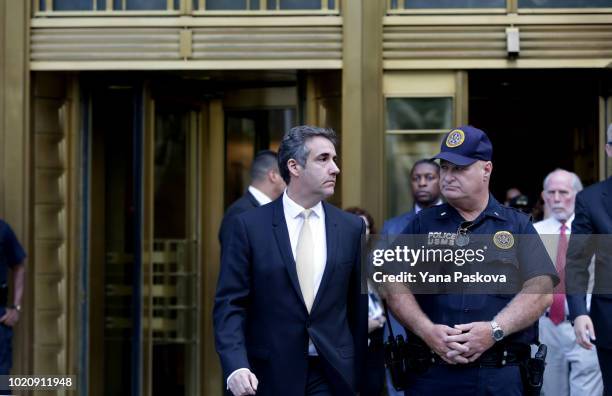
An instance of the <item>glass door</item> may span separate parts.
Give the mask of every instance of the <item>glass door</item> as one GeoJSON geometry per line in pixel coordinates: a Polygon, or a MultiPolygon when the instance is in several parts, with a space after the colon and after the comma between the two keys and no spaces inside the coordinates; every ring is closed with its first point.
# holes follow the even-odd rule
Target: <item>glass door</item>
{"type": "Polygon", "coordinates": [[[140,395],[141,377],[141,253],[142,230],[141,225],[141,159],[142,125],[139,120],[142,116],[142,88],[141,84],[123,83],[100,83],[83,83],[90,101],[84,105],[92,117],[85,116],[84,125],[91,125],[86,135],[83,157],[90,159],[84,183],[84,196],[89,205],[89,216],[85,218],[89,244],[87,260],[84,266],[87,277],[84,293],[88,301],[83,317],[84,336],[88,339],[86,355],[83,360],[88,365],[89,389],[91,395],[140,395]]]}
{"type": "Polygon", "coordinates": [[[143,322],[145,356],[150,357],[142,363],[148,365],[144,380],[148,395],[199,395],[200,339],[200,323],[199,298],[200,272],[198,264],[198,206],[197,186],[200,180],[197,144],[200,116],[198,110],[184,103],[156,100],[154,104],[153,135],[150,160],[153,183],[145,183],[145,195],[149,197],[151,205],[148,213],[151,229],[152,242],[144,245],[150,249],[149,259],[144,262],[143,273],[144,297],[143,322]]]}
{"type": "Polygon", "coordinates": [[[200,265],[201,247],[198,222],[200,203],[201,180],[199,131],[204,112],[200,110],[202,106],[151,99],[146,84],[95,82],[86,90],[91,102],[83,104],[91,113],[91,119],[84,120],[90,127],[88,142],[84,147],[84,155],[91,159],[85,183],[89,201],[88,238],[90,248],[86,265],[87,280],[84,292],[88,301],[83,327],[88,347],[83,359],[87,365],[89,395],[200,395],[201,318],[200,307],[200,265]]]}

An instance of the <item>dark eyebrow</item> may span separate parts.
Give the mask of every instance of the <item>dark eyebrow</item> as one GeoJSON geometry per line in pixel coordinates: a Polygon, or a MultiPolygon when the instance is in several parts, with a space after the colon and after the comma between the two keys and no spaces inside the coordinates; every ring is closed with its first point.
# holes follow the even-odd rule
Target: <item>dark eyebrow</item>
{"type": "Polygon", "coordinates": [[[331,157],[335,160],[336,158],[337,160],[337,155],[333,155],[329,152],[323,152],[318,155],[317,158],[321,158],[326,157],[324,158],[331,157]]]}

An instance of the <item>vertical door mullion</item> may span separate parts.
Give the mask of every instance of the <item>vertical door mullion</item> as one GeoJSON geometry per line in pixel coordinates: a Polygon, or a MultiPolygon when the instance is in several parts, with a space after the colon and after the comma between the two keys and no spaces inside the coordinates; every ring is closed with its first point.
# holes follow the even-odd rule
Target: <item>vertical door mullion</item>
{"type": "Polygon", "coordinates": [[[155,102],[150,97],[150,90],[144,89],[144,120],[142,157],[143,169],[143,221],[142,225],[143,233],[143,247],[142,252],[143,274],[142,283],[144,287],[142,295],[143,306],[142,317],[144,323],[142,345],[143,350],[141,363],[143,368],[142,390],[141,395],[148,396],[152,394],[153,335],[153,261],[154,239],[153,227],[154,221],[154,179],[155,175],[154,168],[155,116],[155,102]]]}
{"type": "Polygon", "coordinates": [[[133,103],[133,126],[134,130],[133,137],[133,179],[134,227],[133,231],[134,245],[134,262],[132,287],[132,342],[131,359],[133,371],[131,387],[131,396],[140,396],[143,382],[143,353],[142,342],[143,322],[142,318],[143,308],[143,273],[142,269],[143,259],[143,247],[144,215],[143,211],[144,193],[143,185],[144,175],[143,151],[144,143],[143,112],[143,92],[141,86],[136,85],[134,90],[133,103]]]}

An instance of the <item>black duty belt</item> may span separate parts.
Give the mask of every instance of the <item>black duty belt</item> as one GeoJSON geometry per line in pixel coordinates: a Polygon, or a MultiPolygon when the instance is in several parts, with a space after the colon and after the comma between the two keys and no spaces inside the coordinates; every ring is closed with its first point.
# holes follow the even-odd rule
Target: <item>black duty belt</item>
{"type": "Polygon", "coordinates": [[[407,355],[423,362],[428,360],[432,364],[447,365],[460,368],[471,367],[494,367],[515,366],[524,363],[530,356],[530,346],[525,344],[511,343],[496,343],[493,347],[486,351],[475,361],[470,363],[464,364],[451,365],[445,361],[427,346],[423,343],[408,342],[407,349],[407,355]]]}

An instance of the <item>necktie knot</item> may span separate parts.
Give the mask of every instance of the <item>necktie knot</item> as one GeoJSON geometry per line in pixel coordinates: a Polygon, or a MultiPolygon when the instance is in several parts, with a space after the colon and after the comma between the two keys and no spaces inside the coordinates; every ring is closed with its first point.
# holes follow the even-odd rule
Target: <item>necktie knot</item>
{"type": "Polygon", "coordinates": [[[313,211],[312,209],[304,209],[302,213],[304,220],[308,220],[311,215],[313,211]]]}
{"type": "Polygon", "coordinates": [[[560,233],[563,234],[565,233],[568,228],[566,222],[563,222],[560,229],[560,233]]]}

